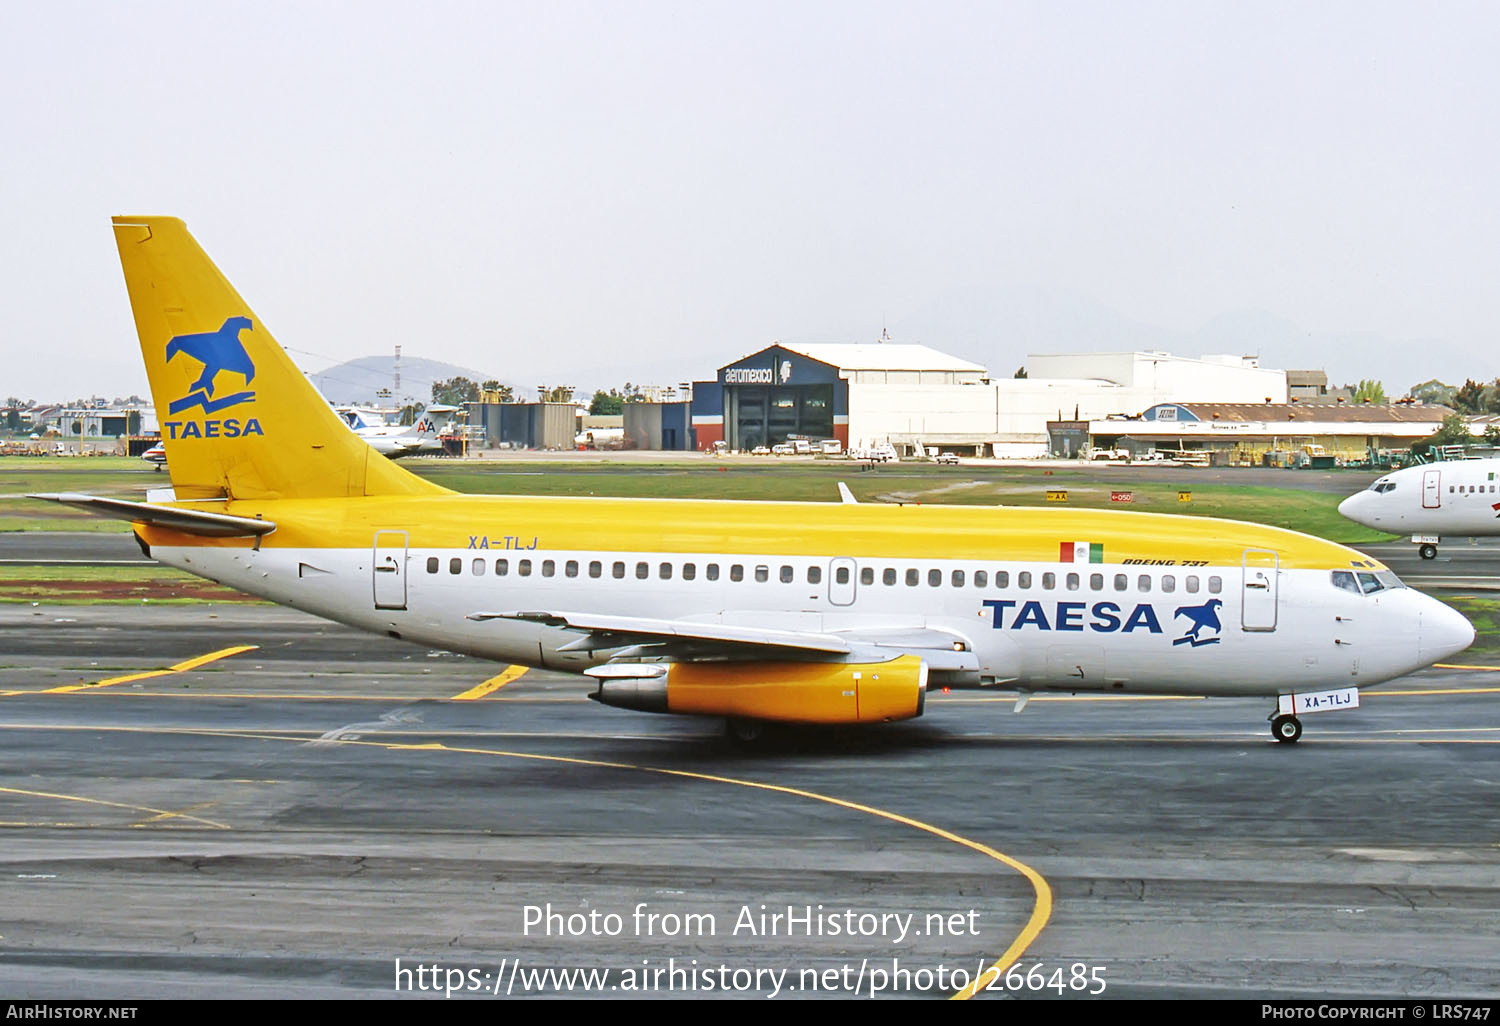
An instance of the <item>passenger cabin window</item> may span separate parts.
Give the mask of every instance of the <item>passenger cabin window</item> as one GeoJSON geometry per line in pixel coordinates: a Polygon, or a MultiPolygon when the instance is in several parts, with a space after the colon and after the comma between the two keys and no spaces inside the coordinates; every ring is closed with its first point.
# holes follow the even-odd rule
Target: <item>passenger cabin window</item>
{"type": "Polygon", "coordinates": [[[612,577],[615,579],[623,579],[626,575],[626,567],[624,561],[615,561],[612,565],[612,577]]]}
{"type": "Polygon", "coordinates": [[[670,580],[673,575],[673,564],[666,562],[659,564],[659,577],[664,580],[670,580]]]}
{"type": "Polygon", "coordinates": [[[1210,576],[1208,579],[1208,590],[1210,594],[1219,594],[1222,590],[1222,579],[1218,576],[1210,576]]]}
{"type": "Polygon", "coordinates": [[[1185,578],[1185,590],[1189,593],[1197,594],[1200,586],[1200,579],[1195,575],[1190,575],[1185,578]]]}
{"type": "Polygon", "coordinates": [[[1175,576],[1169,574],[1163,576],[1161,583],[1161,591],[1164,593],[1171,593],[1176,591],[1176,583],[1175,576]]]}
{"type": "Polygon", "coordinates": [[[720,574],[719,564],[715,563],[709,563],[706,568],[706,578],[710,581],[718,581],[720,574]]]}
{"type": "Polygon", "coordinates": [[[556,566],[554,559],[543,560],[542,567],[542,576],[547,577],[554,577],[556,566]]]}
{"type": "Polygon", "coordinates": [[[953,570],[951,576],[951,583],[953,587],[960,588],[964,586],[965,582],[965,572],[962,570],[953,570]]]}
{"type": "Polygon", "coordinates": [[[989,583],[988,576],[988,572],[983,570],[976,570],[973,575],[973,583],[976,588],[987,588],[989,583]]]}
{"type": "Polygon", "coordinates": [[[429,574],[434,574],[438,573],[440,560],[436,557],[429,557],[426,562],[426,569],[429,574]]]}
{"type": "Polygon", "coordinates": [[[913,568],[908,568],[905,573],[905,584],[910,587],[914,587],[918,585],[919,581],[919,572],[913,568]]]}
{"type": "Polygon", "coordinates": [[[523,559],[518,562],[518,572],[520,576],[530,576],[533,565],[529,559],[523,559]]]}
{"type": "Polygon", "coordinates": [[[509,567],[508,560],[504,559],[497,559],[495,565],[495,574],[498,576],[507,576],[509,567]]]}
{"type": "Polygon", "coordinates": [[[691,562],[683,564],[682,573],[682,579],[689,581],[694,580],[697,574],[696,565],[691,562]]]}
{"type": "Polygon", "coordinates": [[[860,573],[860,583],[867,586],[874,584],[874,570],[870,567],[862,567],[860,573]]]}
{"type": "Polygon", "coordinates": [[[1089,586],[1091,591],[1100,591],[1104,589],[1104,575],[1095,573],[1090,575],[1090,582],[1089,586]]]}
{"type": "Polygon", "coordinates": [[[579,563],[575,560],[569,560],[565,565],[565,575],[570,578],[576,578],[579,574],[579,563]]]}
{"type": "Polygon", "coordinates": [[[1081,582],[1080,575],[1076,573],[1068,573],[1065,579],[1065,583],[1067,590],[1072,591],[1078,590],[1081,582]]]}
{"type": "Polygon", "coordinates": [[[602,565],[601,561],[595,560],[589,563],[588,572],[589,578],[597,579],[602,576],[602,565]]]}
{"type": "Polygon", "coordinates": [[[744,569],[742,564],[733,564],[730,568],[730,578],[732,582],[741,582],[744,578],[744,569]]]}
{"type": "Polygon", "coordinates": [[[1150,592],[1152,589],[1152,583],[1151,578],[1147,575],[1139,575],[1137,583],[1138,590],[1142,592],[1150,592]]]}
{"type": "Polygon", "coordinates": [[[635,575],[638,580],[645,580],[649,578],[650,568],[647,562],[641,561],[636,564],[635,575]]]}
{"type": "Polygon", "coordinates": [[[756,583],[766,583],[769,579],[769,567],[766,565],[757,565],[754,570],[754,575],[756,583]]]}
{"type": "Polygon", "coordinates": [[[937,569],[931,569],[928,573],[928,585],[931,587],[939,587],[942,583],[942,571],[937,569]]]}
{"type": "MultiPolygon", "coordinates": [[[[844,585],[848,584],[850,580],[850,572],[848,566],[839,566],[835,572],[835,580],[837,584],[844,585]]],[[[813,583],[818,583],[817,578],[813,578],[813,583]]]]}
{"type": "Polygon", "coordinates": [[[1045,590],[1053,590],[1056,586],[1056,574],[1052,572],[1045,572],[1042,577],[1042,588],[1045,590]]]}
{"type": "Polygon", "coordinates": [[[471,573],[475,576],[483,576],[486,570],[487,564],[486,560],[478,558],[474,558],[471,563],[471,573]]]}
{"type": "MultiPolygon", "coordinates": [[[[1008,571],[997,571],[995,574],[995,587],[1001,589],[1010,587],[1010,576],[1008,571]]],[[[1029,587],[1029,574],[1025,583],[1020,584],[1021,587],[1029,587]]]]}
{"type": "Polygon", "coordinates": [[[882,575],[882,581],[885,586],[894,586],[897,582],[897,571],[893,568],[884,568],[882,575]]]}
{"type": "Polygon", "coordinates": [[[462,569],[462,560],[456,557],[449,560],[449,573],[455,575],[460,574],[462,569]]]}
{"type": "Polygon", "coordinates": [[[1113,578],[1113,587],[1115,591],[1124,591],[1128,589],[1128,576],[1124,574],[1116,574],[1113,578]]]}
{"type": "Polygon", "coordinates": [[[779,578],[782,583],[792,583],[795,575],[793,567],[786,565],[780,566],[779,578]]]}
{"type": "MultiPolygon", "coordinates": [[[[809,566],[807,572],[807,582],[814,585],[821,583],[821,567],[817,566],[809,566]]],[[[847,583],[849,575],[847,567],[840,566],[837,571],[837,575],[839,578],[839,583],[847,583]]]]}
{"type": "MultiPolygon", "coordinates": [[[[1017,587],[1021,589],[1030,589],[1032,585],[1032,574],[1029,572],[1019,572],[1017,575],[1017,587]]],[[[999,587],[1005,587],[1001,583],[999,587]]]]}

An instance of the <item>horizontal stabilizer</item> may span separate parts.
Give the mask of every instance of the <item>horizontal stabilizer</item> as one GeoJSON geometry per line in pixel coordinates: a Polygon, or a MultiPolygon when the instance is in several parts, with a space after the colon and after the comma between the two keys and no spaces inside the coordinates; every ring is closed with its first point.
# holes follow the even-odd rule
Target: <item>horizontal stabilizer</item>
{"type": "Polygon", "coordinates": [[[81,509],[96,515],[180,531],[191,534],[216,537],[250,537],[263,535],[275,530],[275,522],[231,515],[155,504],[97,497],[79,493],[32,494],[27,497],[58,502],[81,509]]]}

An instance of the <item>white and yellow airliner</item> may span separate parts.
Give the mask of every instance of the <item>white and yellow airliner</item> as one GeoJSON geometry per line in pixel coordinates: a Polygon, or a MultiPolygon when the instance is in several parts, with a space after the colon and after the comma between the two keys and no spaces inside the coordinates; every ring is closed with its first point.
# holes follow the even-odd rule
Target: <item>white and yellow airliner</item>
{"type": "Polygon", "coordinates": [[[1479,537],[1500,535],[1500,458],[1449,461],[1405,468],[1380,477],[1367,489],[1344,499],[1338,511],[1350,520],[1378,530],[1409,535],[1422,559],[1434,559],[1442,536],[1479,537]]]}
{"type": "Polygon", "coordinates": [[[752,736],[763,722],[866,723],[917,717],[929,687],[1005,687],[1025,698],[1034,690],[1133,694],[1265,696],[1275,701],[1272,735],[1285,742],[1301,736],[1300,713],[1357,704],[1358,690],[1424,667],[1468,647],[1475,632],[1459,613],[1409,588],[1377,561],[1344,547],[1290,531],[1224,520],[1121,512],[961,507],[461,495],[427,482],[379,455],[346,428],[176,218],[118,217],[114,229],[168,457],[172,488],[139,503],[72,494],[43,496],[131,522],[142,546],[156,559],[255,595],[373,632],[506,662],[589,674],[599,702],[640,710],[724,716],[737,736],[752,736]]]}

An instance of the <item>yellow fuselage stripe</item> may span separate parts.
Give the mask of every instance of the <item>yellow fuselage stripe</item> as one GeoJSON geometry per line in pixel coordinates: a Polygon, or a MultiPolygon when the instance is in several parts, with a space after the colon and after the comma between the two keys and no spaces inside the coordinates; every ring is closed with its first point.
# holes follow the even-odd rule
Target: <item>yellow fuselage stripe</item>
{"type": "MultiPolygon", "coordinates": [[[[1021,508],[556,497],[517,497],[449,494],[435,497],[382,497],[189,503],[192,508],[272,521],[278,527],[259,541],[264,549],[370,549],[377,531],[404,531],[407,548],[497,558],[520,558],[570,552],[598,552],[724,555],[846,556],[866,561],[902,559],[950,560],[961,559],[1058,563],[1079,541],[1100,546],[1102,564],[1076,563],[1080,572],[1100,571],[1128,560],[1156,566],[1240,567],[1247,548],[1273,551],[1282,569],[1379,568],[1375,561],[1352,549],[1307,535],[1262,525],[1177,515],[1088,510],[1041,510],[1021,508]]],[[[251,539],[194,536],[166,528],[136,525],[148,545],[247,548],[255,544],[251,539]]]]}

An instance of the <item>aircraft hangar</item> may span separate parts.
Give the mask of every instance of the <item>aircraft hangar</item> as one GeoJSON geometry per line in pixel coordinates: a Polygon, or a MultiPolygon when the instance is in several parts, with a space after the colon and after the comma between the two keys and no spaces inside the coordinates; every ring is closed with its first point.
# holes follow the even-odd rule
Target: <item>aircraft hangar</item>
{"type": "Polygon", "coordinates": [[[1287,402],[1287,372],[1261,368],[1253,357],[1223,356],[1188,358],[1161,352],[1034,354],[1027,358],[1028,377],[992,379],[984,366],[916,344],[795,344],[779,342],[719,368],[715,380],[694,383],[691,404],[691,447],[704,451],[721,441],[731,450],[749,451],[800,437],[812,440],[837,439],[846,450],[889,445],[903,456],[934,446],[972,456],[1033,457],[1048,454],[1048,422],[1072,415],[1078,421],[1134,413],[1160,402],[1188,399],[1221,403],[1287,402]]]}

